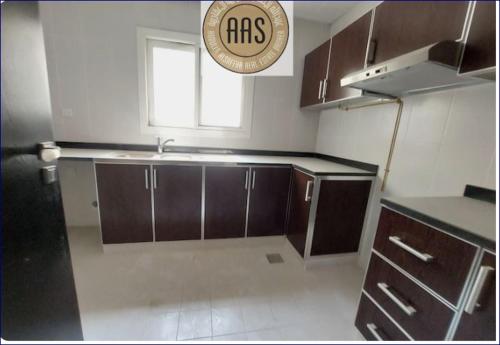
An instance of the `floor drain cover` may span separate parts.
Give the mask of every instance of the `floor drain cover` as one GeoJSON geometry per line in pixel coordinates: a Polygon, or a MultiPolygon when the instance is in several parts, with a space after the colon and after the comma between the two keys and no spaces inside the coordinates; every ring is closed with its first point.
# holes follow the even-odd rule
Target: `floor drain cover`
{"type": "Polygon", "coordinates": [[[279,263],[283,263],[284,261],[280,254],[276,253],[272,253],[274,254],[266,254],[266,257],[269,263],[272,264],[279,263]]]}

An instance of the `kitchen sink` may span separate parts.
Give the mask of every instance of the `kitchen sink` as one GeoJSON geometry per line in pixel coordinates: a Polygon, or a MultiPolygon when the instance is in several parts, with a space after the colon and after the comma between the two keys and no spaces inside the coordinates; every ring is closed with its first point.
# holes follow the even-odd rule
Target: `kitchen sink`
{"type": "Polygon", "coordinates": [[[166,153],[159,155],[160,160],[161,159],[165,159],[182,160],[192,160],[192,156],[184,154],[166,153]]]}
{"type": "Polygon", "coordinates": [[[128,153],[124,154],[120,153],[122,154],[116,154],[116,157],[121,158],[149,159],[155,158],[159,155],[155,153],[128,153]]]}

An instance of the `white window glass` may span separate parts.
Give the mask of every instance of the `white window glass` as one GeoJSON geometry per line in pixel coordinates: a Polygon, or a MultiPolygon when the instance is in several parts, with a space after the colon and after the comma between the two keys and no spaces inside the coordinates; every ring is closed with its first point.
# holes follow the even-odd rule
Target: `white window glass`
{"type": "Polygon", "coordinates": [[[196,45],[154,40],[148,40],[148,91],[149,95],[148,100],[150,125],[157,126],[180,127],[193,128],[195,124],[196,96],[197,79],[196,56],[196,45]]]}
{"type": "Polygon", "coordinates": [[[242,123],[242,114],[243,76],[221,70],[221,69],[206,52],[202,52],[201,57],[201,97],[200,126],[219,127],[240,128],[242,123]]]}

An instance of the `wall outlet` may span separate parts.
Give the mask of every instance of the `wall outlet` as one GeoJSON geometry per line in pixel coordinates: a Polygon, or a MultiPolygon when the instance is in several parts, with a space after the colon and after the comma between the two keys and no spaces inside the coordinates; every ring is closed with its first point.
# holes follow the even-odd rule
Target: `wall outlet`
{"type": "Polygon", "coordinates": [[[72,118],[73,117],[73,113],[72,109],[68,108],[64,108],[63,110],[62,108],[62,117],[68,118],[72,118]]]}

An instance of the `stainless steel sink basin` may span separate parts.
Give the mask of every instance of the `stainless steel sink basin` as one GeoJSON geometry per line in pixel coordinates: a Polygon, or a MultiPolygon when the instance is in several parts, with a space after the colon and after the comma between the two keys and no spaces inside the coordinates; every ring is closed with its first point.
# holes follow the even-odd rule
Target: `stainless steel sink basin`
{"type": "Polygon", "coordinates": [[[158,156],[156,153],[128,153],[124,154],[117,154],[116,157],[120,158],[124,158],[143,159],[150,159],[154,158],[158,156]]]}
{"type": "Polygon", "coordinates": [[[164,153],[158,156],[161,159],[165,159],[182,160],[191,160],[192,158],[192,156],[184,154],[168,153],[164,153]]]}

